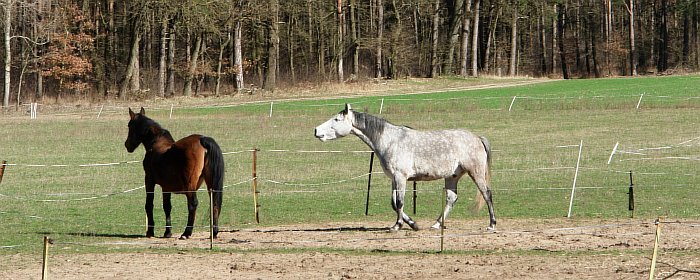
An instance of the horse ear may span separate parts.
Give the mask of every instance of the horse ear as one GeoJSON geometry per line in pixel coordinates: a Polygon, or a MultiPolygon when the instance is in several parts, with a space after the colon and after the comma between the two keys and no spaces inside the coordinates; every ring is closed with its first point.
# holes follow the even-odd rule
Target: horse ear
{"type": "Polygon", "coordinates": [[[131,121],[132,120],[135,118],[135,113],[131,110],[133,109],[129,108],[129,113],[131,121]]]}
{"type": "Polygon", "coordinates": [[[344,114],[348,114],[351,109],[352,111],[351,105],[347,103],[345,105],[345,109],[343,111],[344,114]]]}
{"type": "Polygon", "coordinates": [[[143,107],[141,107],[140,112],[140,114],[145,116],[145,111],[143,107]]]}

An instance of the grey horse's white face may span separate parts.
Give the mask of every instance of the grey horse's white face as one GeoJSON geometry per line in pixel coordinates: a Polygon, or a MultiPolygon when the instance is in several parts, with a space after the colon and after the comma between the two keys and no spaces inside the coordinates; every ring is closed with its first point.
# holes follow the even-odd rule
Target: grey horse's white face
{"type": "Polygon", "coordinates": [[[316,138],[322,141],[332,140],[334,139],[343,137],[351,133],[353,129],[352,123],[353,119],[353,113],[349,104],[346,104],[345,109],[332,118],[320,125],[316,127],[314,133],[316,138]]]}

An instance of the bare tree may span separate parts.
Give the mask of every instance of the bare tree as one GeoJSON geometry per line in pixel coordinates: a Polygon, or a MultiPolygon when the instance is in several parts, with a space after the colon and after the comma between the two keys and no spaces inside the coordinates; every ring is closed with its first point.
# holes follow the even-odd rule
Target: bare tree
{"type": "Polygon", "coordinates": [[[519,0],[513,0],[512,9],[513,7],[511,22],[511,42],[510,59],[509,76],[516,76],[517,51],[518,53],[517,44],[517,39],[518,33],[517,26],[518,16],[518,12],[519,0]]]}
{"type": "Polygon", "coordinates": [[[438,51],[440,16],[440,7],[439,5],[442,0],[434,0],[432,18],[432,31],[431,36],[432,40],[431,49],[431,66],[430,77],[438,77],[438,68],[439,64],[438,59],[438,51]]]}
{"type": "Polygon", "coordinates": [[[279,49],[279,8],[279,0],[269,0],[269,29],[267,55],[267,65],[263,87],[267,90],[273,91],[276,87],[279,49]]]}
{"type": "Polygon", "coordinates": [[[635,19],[634,12],[634,0],[629,0],[629,3],[625,2],[625,6],[629,15],[629,52],[630,74],[633,76],[637,76],[637,65],[635,43],[635,34],[634,23],[635,19]]]}
{"type": "Polygon", "coordinates": [[[475,0],[474,9],[474,13],[472,23],[473,21],[472,28],[472,77],[478,77],[478,51],[479,43],[478,45],[479,22],[479,16],[480,4],[481,0],[475,0]]]}

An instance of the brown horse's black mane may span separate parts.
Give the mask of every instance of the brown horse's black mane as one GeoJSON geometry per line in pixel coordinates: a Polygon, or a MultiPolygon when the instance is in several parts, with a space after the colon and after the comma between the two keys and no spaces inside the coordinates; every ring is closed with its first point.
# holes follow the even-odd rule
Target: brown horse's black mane
{"type": "Polygon", "coordinates": [[[138,124],[143,137],[148,139],[152,143],[156,141],[159,137],[163,137],[170,141],[174,142],[174,139],[168,130],[164,128],[158,123],[154,120],[144,115],[139,115],[138,120],[139,120],[138,124]]]}

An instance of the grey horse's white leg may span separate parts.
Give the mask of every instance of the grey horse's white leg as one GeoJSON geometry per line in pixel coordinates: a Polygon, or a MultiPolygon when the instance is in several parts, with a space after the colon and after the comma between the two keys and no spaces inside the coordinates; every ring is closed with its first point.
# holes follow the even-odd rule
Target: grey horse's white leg
{"type": "Polygon", "coordinates": [[[394,226],[389,229],[393,231],[398,231],[403,225],[404,220],[413,230],[419,230],[416,224],[403,210],[406,186],[406,180],[401,179],[395,177],[392,183],[392,206],[397,213],[397,220],[394,226]]]}
{"type": "Polygon", "coordinates": [[[458,200],[457,191],[457,185],[459,178],[445,178],[445,189],[447,194],[446,197],[446,203],[442,213],[438,218],[431,228],[436,229],[440,229],[443,222],[448,216],[452,209],[454,204],[458,200]]]}
{"type": "Polygon", "coordinates": [[[487,180],[484,176],[473,178],[475,183],[476,183],[478,188],[487,204],[488,209],[490,218],[490,222],[489,226],[486,230],[492,231],[496,231],[496,219],[492,199],[492,195],[489,184],[487,180]]]}

